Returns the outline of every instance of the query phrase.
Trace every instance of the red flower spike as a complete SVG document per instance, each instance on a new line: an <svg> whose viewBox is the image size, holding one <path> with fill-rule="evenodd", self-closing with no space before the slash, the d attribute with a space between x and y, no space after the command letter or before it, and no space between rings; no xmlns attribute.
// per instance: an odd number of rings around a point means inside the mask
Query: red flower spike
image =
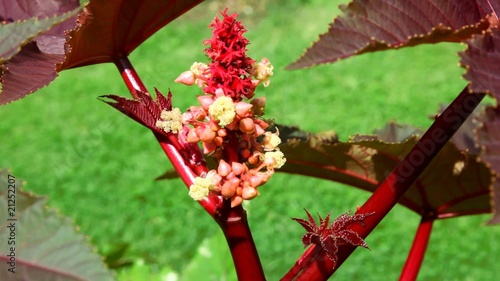
<svg viewBox="0 0 500 281"><path fill-rule="evenodd" d="M305 209L308 219L294 218L293 219L303 226L307 232L302 237L302 241L305 247L311 244L315 244L323 249L334 264L336 264L338 247L344 244L350 244L356 246L361 246L365 248L369 248L365 241L354 231L347 229L349 226L355 223L361 223L362 225L365 218L374 213L364 214L357 214L350 216L348 212L341 215L334 220L331 225L329 225L330 217L330 213L323 219L320 214L318 216L320 221L318 226L315 220L309 212Z"/></svg>
<svg viewBox="0 0 500 281"><path fill-rule="evenodd" d="M247 31L240 22L236 20L237 14L227 16L227 9L220 13L223 17L221 21L217 16L209 26L213 31L213 35L211 39L204 41L204 45L210 45L204 51L213 62L209 64L210 74L207 80L207 85L204 89L204 92L215 95L216 89L222 89L225 95L230 97L239 102L243 97L248 99L254 96L255 85L252 82L252 66L256 62L246 55L246 47L249 42L242 34Z"/></svg>

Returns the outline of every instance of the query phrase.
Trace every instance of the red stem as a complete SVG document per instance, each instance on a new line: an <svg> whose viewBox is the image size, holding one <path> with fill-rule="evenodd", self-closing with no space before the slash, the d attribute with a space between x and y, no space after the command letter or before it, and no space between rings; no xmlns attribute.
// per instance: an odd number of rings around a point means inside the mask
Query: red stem
<svg viewBox="0 0 500 281"><path fill-rule="evenodd" d="M114 62L121 74L123 80L134 98L138 98L136 91L140 91L146 93L148 92L147 89L133 67L127 56L117 58Z"/></svg>
<svg viewBox="0 0 500 281"><path fill-rule="evenodd" d="M407 155L377 188L369 199L357 210L356 214L365 214L373 212L375 213L365 219L365 226L358 224L353 224L347 229L357 232L360 237L366 238L395 205L417 179L446 143L460 127L484 97L484 94L469 93L467 86L442 114L438 116L432 125ZM309 250L304 253L301 259L307 261L306 255L310 257L310 262L301 265L299 270L293 268L289 271L299 272L296 276L288 273L280 280L327 280L357 247L350 245L341 245L337 253L338 260L336 265L327 257L325 252L321 251L316 257L311 258L316 251Z"/></svg>
<svg viewBox="0 0 500 281"><path fill-rule="evenodd" d="M214 218L221 228L225 236L229 246L239 281L260 281L265 280L263 269L254 243L248 223L246 213L242 206L231 208L229 200L223 200L221 197L211 194L208 198L198 201L203 208ZM177 138L173 135L167 136L153 132L160 145L185 184L188 188L193 184L195 177L200 175L208 170L205 164L201 165L193 166L188 165L180 152L182 146L178 143ZM120 57L114 62L133 97L137 98L137 91L147 93L147 90L127 57ZM237 161L237 150L229 149L231 150L228 154L230 162Z"/></svg>
<svg viewBox="0 0 500 281"><path fill-rule="evenodd" d="M180 153L181 146L174 135L166 136L153 132L162 148L183 181L187 187L192 185L196 176L207 170L206 165L201 165L195 170L198 174L194 172L186 163L186 162ZM148 94L147 90L127 57L117 58L114 62L121 74L129 90L134 98L137 98L137 90ZM221 200L216 196L211 196L203 200L199 201L200 205L213 217L216 215L217 209L221 204Z"/></svg>
<svg viewBox="0 0 500 281"><path fill-rule="evenodd" d="M231 208L230 204L230 200L224 200L224 212L215 217L225 236L228 243L233 260L234 265L236 269L237 277L239 281L262 281L266 280L264 274L262 266L248 224L246 212L241 205Z"/></svg>
<svg viewBox="0 0 500 281"><path fill-rule="evenodd" d="M405 281L416 280L426 251L431 233L432 228L435 218L427 216L424 216L421 221L417 230L412 246L405 264L399 279L401 281Z"/></svg>

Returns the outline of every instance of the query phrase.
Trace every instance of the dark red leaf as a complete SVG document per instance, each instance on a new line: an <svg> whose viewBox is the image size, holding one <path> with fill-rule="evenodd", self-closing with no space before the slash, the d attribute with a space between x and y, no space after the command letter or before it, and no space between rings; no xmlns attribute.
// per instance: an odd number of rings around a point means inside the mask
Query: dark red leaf
<svg viewBox="0 0 500 281"><path fill-rule="evenodd" d="M304 247L308 247L307 246L314 243L314 239L316 238L317 240L317 236L313 233L311 232L307 232L307 233L303 235L301 239L304 246Z"/></svg>
<svg viewBox="0 0 500 281"><path fill-rule="evenodd" d="M472 92L479 93L487 93L493 96L498 100L500 100L500 73L499 69L500 61L500 30L497 28L493 28L480 35L478 35L467 41L468 49L460 54L461 58L460 64L467 69L464 78L471 82L469 88Z"/></svg>
<svg viewBox="0 0 500 281"><path fill-rule="evenodd" d="M329 223L331 213L328 213L324 219L318 214L320 225L316 225L315 219L310 214L306 209L308 220L297 218L292 218L306 228L307 233L302 236L302 241L305 247L311 244L315 244L321 247L334 264L337 262L337 254L339 244L350 244L356 246L362 246L368 249L368 247L364 240L355 232L346 229L348 226L354 223L363 223L364 218L371 214L358 214L351 216L346 213L339 216L330 226Z"/></svg>
<svg viewBox="0 0 500 281"><path fill-rule="evenodd" d="M359 246L369 249L368 245L366 243L356 232L348 230L344 230L337 234L337 239L341 240L343 243L352 245Z"/></svg>
<svg viewBox="0 0 500 281"><path fill-rule="evenodd" d="M479 115L478 119L481 123L479 128L476 132L476 142L481 148L480 158L488 163L497 174L496 179L494 183L492 192L494 212L494 217L488 222L491 224L495 224L500 223L500 168L500 109L497 107L487 107L483 113Z"/></svg>
<svg viewBox="0 0 500 281"><path fill-rule="evenodd" d="M331 213L328 213L326 217L323 219L318 213L319 220L320 218L319 227L319 231L323 231L329 228L329 224Z"/></svg>
<svg viewBox="0 0 500 281"><path fill-rule="evenodd" d="M68 46L69 52L65 61L59 68L60 70L99 63L111 62L118 56L125 56L129 54L138 46L158 30L202 1L203 0L167 0L163 1L151 0L136 0L132 1L110 0L103 1L91 0L79 15L77 28L69 32Z"/></svg>
<svg viewBox="0 0 500 281"><path fill-rule="evenodd" d="M490 7L485 0L465 0L461 1L447 0L394 1L389 0L355 0L347 5L341 7L343 14L335 19L328 32L320 36L319 41L312 45L299 60L288 67L293 69L301 68L323 63L328 63L362 53L399 48L427 43L448 42L460 42L469 38L473 34L477 34L488 27L488 21L483 20L487 14L492 12Z"/></svg>
<svg viewBox="0 0 500 281"><path fill-rule="evenodd" d="M321 248L324 249L328 257L333 263L334 265L336 264L338 260L337 256L338 246L338 242L337 238L333 235L329 235L322 239L321 242Z"/></svg>
<svg viewBox="0 0 500 281"><path fill-rule="evenodd" d="M0 81L2 84L0 95L0 104L5 104L21 98L45 86L57 77L56 66L64 60L64 45L65 37L64 30L73 28L75 18L73 15L77 13L79 9L79 3L77 0L65 1L57 1L53 0L43 1L21 1L15 0L8 1L0 5L0 18L7 19L14 21L21 21L36 22L35 18L46 19L39 22L43 30L53 25L49 30L40 34L33 39L31 43L26 44L16 55L0 66ZM22 36L27 34L16 32L16 34ZM28 42L23 38L23 43ZM39 33L37 31L33 36Z"/></svg>
<svg viewBox="0 0 500 281"><path fill-rule="evenodd" d="M127 99L123 97L112 95L100 96L101 100L112 106L137 122L161 134L165 134L166 133L156 126L156 123L160 118L161 113L163 109L172 110L171 97L172 95L170 91L166 99L159 91L155 89L156 91L156 100L146 93L138 91L137 92L139 99ZM111 102L104 99L112 100Z"/></svg>
<svg viewBox="0 0 500 281"><path fill-rule="evenodd" d="M307 210L305 210L307 214L308 218L308 220L303 219L299 218L291 218L296 221L300 224L305 228L307 232L317 232L319 228L318 227L315 220Z"/></svg>

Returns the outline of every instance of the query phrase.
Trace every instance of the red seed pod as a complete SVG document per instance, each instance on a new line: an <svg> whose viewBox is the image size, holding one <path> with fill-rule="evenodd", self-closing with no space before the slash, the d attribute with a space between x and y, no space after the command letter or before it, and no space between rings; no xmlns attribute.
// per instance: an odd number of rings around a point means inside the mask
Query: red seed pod
<svg viewBox="0 0 500 281"><path fill-rule="evenodd" d="M200 139L195 130L196 129L190 129L187 135L186 140L187 142L192 143L196 143L200 141Z"/></svg>
<svg viewBox="0 0 500 281"><path fill-rule="evenodd" d="M253 106L253 105L242 101L235 103L235 110L237 115L242 118L247 117L247 116L250 112Z"/></svg>
<svg viewBox="0 0 500 281"><path fill-rule="evenodd" d="M252 176L249 181L250 181L251 186L255 188L256 188L261 185L262 185L263 181L263 178L261 176L257 175L253 176Z"/></svg>
<svg viewBox="0 0 500 281"><path fill-rule="evenodd" d="M260 125L256 124L255 126L255 130L254 135L256 137L258 137L264 134L265 132L265 131Z"/></svg>
<svg viewBox="0 0 500 281"><path fill-rule="evenodd" d="M213 141L216 146L220 146L222 145L224 141L222 137L216 136L218 137L215 137Z"/></svg>
<svg viewBox="0 0 500 281"><path fill-rule="evenodd" d="M200 104L205 111L208 111L209 107L214 101L212 97L213 96L207 95L199 95L201 96L197 96L197 98Z"/></svg>
<svg viewBox="0 0 500 281"><path fill-rule="evenodd" d="M235 207L240 205L242 203L243 199L241 196L233 196L231 199L231 207Z"/></svg>
<svg viewBox="0 0 500 281"><path fill-rule="evenodd" d="M186 71L182 73L174 80L174 82L179 83L190 86L194 84L195 82L195 76L193 72L191 71Z"/></svg>
<svg viewBox="0 0 500 281"><path fill-rule="evenodd" d="M255 198L259 193L258 192L254 187L248 186L250 187L247 187L243 188L242 193L242 195L241 195L243 199L248 200Z"/></svg>
<svg viewBox="0 0 500 281"><path fill-rule="evenodd" d="M221 137L223 137L227 136L227 132L226 129L220 129L217 131L217 135Z"/></svg>
<svg viewBox="0 0 500 281"><path fill-rule="evenodd" d="M222 185L221 190L221 195L225 198L230 198L234 196L236 192L236 188L228 181L227 181Z"/></svg>
<svg viewBox="0 0 500 281"><path fill-rule="evenodd" d="M222 160L220 160L217 171L220 176L225 177L232 171L231 167L226 161Z"/></svg>
<svg viewBox="0 0 500 281"><path fill-rule="evenodd" d="M249 158L251 155L251 151L248 149L243 149L243 151L242 149L240 153L241 157L243 157L245 159Z"/></svg>
<svg viewBox="0 0 500 281"><path fill-rule="evenodd" d="M215 123L212 119L209 123L209 126L212 131L216 132L221 129L220 125L216 122Z"/></svg>
<svg viewBox="0 0 500 281"><path fill-rule="evenodd" d="M256 119L255 118L254 123L258 125L263 129L265 130L266 129L269 127L269 124L264 121L260 119Z"/></svg>
<svg viewBox="0 0 500 281"><path fill-rule="evenodd" d="M240 184L241 180L240 179L235 177L236 178L232 178L228 180L232 185L233 187L237 188Z"/></svg>
<svg viewBox="0 0 500 281"><path fill-rule="evenodd" d="M216 133L209 128L207 126L203 131L200 137L203 142L208 142L213 141L216 136Z"/></svg>
<svg viewBox="0 0 500 281"><path fill-rule="evenodd" d="M232 171L233 171L235 175L240 175L245 172L247 171L247 169L246 165L242 164L238 162L232 162L231 167L232 165Z"/></svg>
<svg viewBox="0 0 500 281"><path fill-rule="evenodd" d="M247 134L252 134L255 130L255 125L254 121L250 118L245 118L241 120L239 124L239 130L244 133Z"/></svg>

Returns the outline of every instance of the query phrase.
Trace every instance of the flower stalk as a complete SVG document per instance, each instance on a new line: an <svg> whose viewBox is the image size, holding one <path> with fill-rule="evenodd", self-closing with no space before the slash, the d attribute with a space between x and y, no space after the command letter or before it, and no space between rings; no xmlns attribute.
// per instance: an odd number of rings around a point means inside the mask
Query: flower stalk
<svg viewBox="0 0 500 281"><path fill-rule="evenodd" d="M277 168L281 167L286 160L277 147L281 141L277 133L265 132L269 124L259 116L263 113L264 99L260 98L248 103L243 100L252 98L256 87L261 83L267 86L272 72L272 67L267 59L257 63L245 55L247 40L241 35L245 30L235 15L228 16L224 10L221 22L217 17L211 25L214 33L214 37L204 43L210 46L204 51L211 60L211 64L195 63L188 72L182 73L176 81L188 85L198 85L205 94L197 97L201 106L191 106L183 115L178 108L172 108L170 96L166 99L157 91L156 101L148 101L149 94L127 57L118 58L115 62L127 86L134 97L134 101L125 101L115 96L107 96L118 102L112 105L123 112L130 113L130 108L123 108L123 103L133 107L133 111L142 106L139 112L146 111L148 116L157 116L153 124L150 119L140 121L152 130L165 153L189 190L189 194L216 220L224 233L231 252L239 280L265 280L262 267L246 218L246 213L241 205L242 201L255 198L258 194L257 187L266 183ZM208 170L197 144L202 143L203 153L213 158L218 166L215 170ZM165 103L167 107L157 108Z"/></svg>

